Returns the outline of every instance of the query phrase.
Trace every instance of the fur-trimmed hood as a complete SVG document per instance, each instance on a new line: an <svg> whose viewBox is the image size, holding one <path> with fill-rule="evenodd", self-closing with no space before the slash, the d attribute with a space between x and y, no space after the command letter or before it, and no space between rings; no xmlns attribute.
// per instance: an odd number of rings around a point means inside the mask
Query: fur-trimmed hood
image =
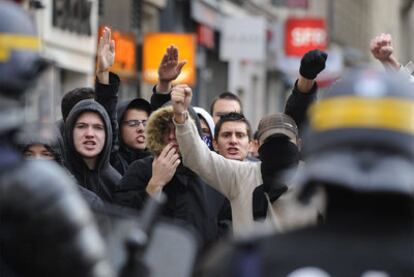
<svg viewBox="0 0 414 277"><path fill-rule="evenodd" d="M167 134L166 133L172 124L173 127L173 109L169 103L158 110L153 111L147 122L146 128L145 129L147 146L148 150L152 152L153 155L158 156L166 145L163 141L163 134ZM193 107L190 106L188 110L190 119L194 121L197 127L198 132L201 138L202 134L200 123L198 116Z"/></svg>
<svg viewBox="0 0 414 277"><path fill-rule="evenodd" d="M173 123L173 110L172 106L165 106L153 112L149 118L145 129L146 135L147 148L156 156L158 156L166 145L163 141L164 134L166 134Z"/></svg>

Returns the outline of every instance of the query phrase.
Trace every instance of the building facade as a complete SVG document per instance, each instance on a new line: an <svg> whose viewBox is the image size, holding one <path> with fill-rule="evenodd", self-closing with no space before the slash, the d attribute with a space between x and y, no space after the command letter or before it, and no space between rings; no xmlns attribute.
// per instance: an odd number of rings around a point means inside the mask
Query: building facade
<svg viewBox="0 0 414 277"><path fill-rule="evenodd" d="M362 62L381 66L369 54L369 40L381 32L391 33L397 58L404 64L414 57L414 15L413 0L388 1L384 0L251 0L120 0L116 1L104 0L42 0L44 8L34 13L43 42L43 53L55 61L53 95L54 114L58 117L61 96L70 89L82 86L93 86L97 43L100 27L109 25L131 51L117 51L124 59L116 69L122 80L120 98L143 97L149 99L153 84L143 81L142 72L144 34L151 32L188 33L196 35L196 81L193 86L195 94L193 104L208 109L213 98L224 91L230 91L239 95L244 104L244 111L254 127L263 115L282 110L287 96L298 73L300 57L287 57L285 43L286 21L291 18L318 18L326 22L328 64L324 78L329 81L338 77L346 66Z"/></svg>

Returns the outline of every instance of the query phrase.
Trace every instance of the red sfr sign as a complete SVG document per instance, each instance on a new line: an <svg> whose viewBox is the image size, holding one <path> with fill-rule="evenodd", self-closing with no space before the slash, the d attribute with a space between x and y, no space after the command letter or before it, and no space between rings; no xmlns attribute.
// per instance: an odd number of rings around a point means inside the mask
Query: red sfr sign
<svg viewBox="0 0 414 277"><path fill-rule="evenodd" d="M317 48L321 50L326 50L327 44L327 32L324 18L288 18L285 24L285 51L286 55L291 56L302 56L308 51Z"/></svg>

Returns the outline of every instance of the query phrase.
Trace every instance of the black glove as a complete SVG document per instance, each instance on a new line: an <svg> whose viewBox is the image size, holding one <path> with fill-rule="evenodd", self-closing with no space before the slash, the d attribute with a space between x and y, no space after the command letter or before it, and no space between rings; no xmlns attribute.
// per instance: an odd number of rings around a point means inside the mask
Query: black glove
<svg viewBox="0 0 414 277"><path fill-rule="evenodd" d="M299 73L300 71L300 75L308 79L315 79L318 74L325 68L326 61L328 56L326 53L321 51L317 49L309 51L302 57Z"/></svg>

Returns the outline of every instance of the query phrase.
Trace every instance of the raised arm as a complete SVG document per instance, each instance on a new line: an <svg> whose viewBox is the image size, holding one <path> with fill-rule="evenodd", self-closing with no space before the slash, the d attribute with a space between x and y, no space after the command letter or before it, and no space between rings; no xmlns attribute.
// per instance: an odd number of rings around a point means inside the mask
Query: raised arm
<svg viewBox="0 0 414 277"><path fill-rule="evenodd" d="M110 72L110 69L114 63L115 59L115 42L111 38L111 31L109 28L105 27L98 43L95 88L95 100L103 106L109 115L113 132L113 144L111 150L111 154L117 152L118 146L118 128L117 115L118 91L120 83L119 77L115 74Z"/></svg>
<svg viewBox="0 0 414 277"><path fill-rule="evenodd" d="M392 38L390 34L382 33L374 38L370 42L370 50L372 54L376 59L380 61L386 70L395 71L400 71L402 74L407 76L408 80L412 83L414 83L414 77L412 74L414 70L414 65L412 61L408 62L408 65L402 66L396 57L394 53L394 49L392 45Z"/></svg>
<svg viewBox="0 0 414 277"><path fill-rule="evenodd" d="M115 41L111 39L111 31L109 27L105 27L103 31L102 35L99 40L97 52L97 57L96 76L99 82L103 84L109 84L109 71L113 64L115 60Z"/></svg>
<svg viewBox="0 0 414 277"><path fill-rule="evenodd" d="M299 76L295 84L291 94L288 99L285 108L285 113L294 119L299 128L299 132L306 119L306 113L309 106L316 100L317 84L315 80L317 76L325 67L327 58L327 54L317 49L308 52L302 57L299 72Z"/></svg>
<svg viewBox="0 0 414 277"><path fill-rule="evenodd" d="M191 88L186 85L178 85L173 88L171 95L174 114L174 121L176 128L176 136L184 165L192 170L196 173L210 185L222 193L230 200L236 197L245 188L240 186L242 180L249 174L253 174L254 170L250 170L249 167L253 167L253 163L239 161L227 159L210 150L198 135L196 127L194 123L189 117L187 112L192 96ZM260 178L260 173L255 177ZM261 180L257 180L257 183L261 183Z"/></svg>
<svg viewBox="0 0 414 277"><path fill-rule="evenodd" d="M370 50L373 57L380 61L383 65L385 69L394 71L398 71L401 66L396 57L394 53L394 49L392 45L392 38L390 34L385 33L381 33L375 37L370 41Z"/></svg>
<svg viewBox="0 0 414 277"><path fill-rule="evenodd" d="M179 61L179 52L177 47L171 45L167 48L158 68L158 84L154 87L153 91L153 95L151 97L151 103L153 110L156 110L171 99L170 96L172 86L172 82L177 79L183 67L186 63L186 61Z"/></svg>

